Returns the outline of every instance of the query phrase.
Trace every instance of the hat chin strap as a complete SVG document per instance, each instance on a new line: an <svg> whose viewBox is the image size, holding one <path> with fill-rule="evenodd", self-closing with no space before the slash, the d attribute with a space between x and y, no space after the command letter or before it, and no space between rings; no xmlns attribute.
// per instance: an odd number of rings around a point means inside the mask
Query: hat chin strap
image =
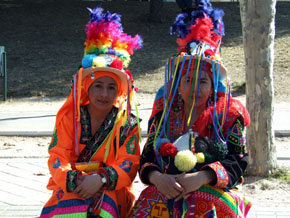
<svg viewBox="0 0 290 218"><path fill-rule="evenodd" d="M81 68L78 73L75 74L73 78L73 123L74 139L75 149L75 153L78 157L79 153L78 134L78 133L80 117L80 103L81 91L82 73L82 68Z"/></svg>

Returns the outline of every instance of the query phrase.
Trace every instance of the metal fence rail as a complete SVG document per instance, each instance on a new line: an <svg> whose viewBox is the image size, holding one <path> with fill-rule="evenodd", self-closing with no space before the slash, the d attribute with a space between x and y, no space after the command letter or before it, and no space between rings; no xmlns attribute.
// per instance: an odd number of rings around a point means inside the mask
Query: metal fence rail
<svg viewBox="0 0 290 218"><path fill-rule="evenodd" d="M7 72L6 59L6 55L5 48L4 46L0 46L0 77L1 77L3 81L1 86L0 87L2 87L3 93L3 100L5 101L7 98Z"/></svg>

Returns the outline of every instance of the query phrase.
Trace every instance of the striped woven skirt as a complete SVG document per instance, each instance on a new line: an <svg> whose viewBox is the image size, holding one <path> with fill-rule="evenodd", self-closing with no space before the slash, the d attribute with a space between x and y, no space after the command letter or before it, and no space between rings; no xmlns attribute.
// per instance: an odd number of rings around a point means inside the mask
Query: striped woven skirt
<svg viewBox="0 0 290 218"><path fill-rule="evenodd" d="M183 199L176 202L173 200L169 200L157 190L156 186L150 186L143 190L134 206L130 217L152 217L156 218L161 217L166 218L172 217L176 218L185 217L217 217L226 218L237 217L242 218L246 216L252 204L246 200L238 190L226 190L206 185L195 191L186 199Z"/></svg>

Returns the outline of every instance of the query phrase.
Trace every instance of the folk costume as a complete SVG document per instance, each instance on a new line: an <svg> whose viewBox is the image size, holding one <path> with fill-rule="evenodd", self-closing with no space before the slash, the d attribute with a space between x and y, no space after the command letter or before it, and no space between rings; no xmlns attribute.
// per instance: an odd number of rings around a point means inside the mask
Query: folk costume
<svg viewBox="0 0 290 218"><path fill-rule="evenodd" d="M129 70L125 70L130 62L130 56L135 50L142 48L142 40L139 35L132 37L123 32L119 14L104 13L102 8L90 9L91 18L86 27L87 39L85 43L85 52L82 62L82 66L74 76L72 90L68 98L57 114L55 127L52 140L49 149L49 155L48 165L51 175L47 187L53 194L42 210L41 217L126 217L134 203L134 196L131 191L131 185L136 175L139 163L140 150L139 146L140 132L139 118L131 113L131 106L134 102L133 78ZM114 79L118 88L118 96L110 112L94 135L91 134L90 114L87 107L89 103L88 90L91 84L97 79L106 76ZM100 198L94 198L84 199L73 192L77 186L77 178L81 175L93 174L97 173L106 179L106 184L102 189L102 194Z"/></svg>
<svg viewBox="0 0 290 218"><path fill-rule="evenodd" d="M222 64L219 51L222 37L224 33L224 28L222 20L223 11L212 7L210 1L200 0L197 4L197 10L192 12L192 18L189 24L183 23L188 14L179 14L171 28L171 33L178 33L180 37L176 40L179 46L177 55L169 59L165 72L165 85L161 87L156 96L148 126L148 138L141 156L139 174L143 183L150 186L143 190L133 208L131 217L240 217L246 217L251 204L236 190L236 186L242 182L242 176L247 166L248 157L245 146L244 130L250 123L250 117L245 107L238 101L231 97L229 82L226 68ZM190 193L188 197L175 202L174 199L168 199L151 184L148 177L149 173L156 170L162 173L178 175L184 172L189 173L204 170L212 170L216 176L215 181ZM187 133L185 127L189 125L191 118L196 115L194 104L198 101L201 73L209 73L214 93L208 100L206 109L197 117ZM185 119L184 102L177 90L181 77L186 74L189 79L188 83L191 91L188 97L191 107L188 119ZM197 90L196 96L193 90Z"/></svg>

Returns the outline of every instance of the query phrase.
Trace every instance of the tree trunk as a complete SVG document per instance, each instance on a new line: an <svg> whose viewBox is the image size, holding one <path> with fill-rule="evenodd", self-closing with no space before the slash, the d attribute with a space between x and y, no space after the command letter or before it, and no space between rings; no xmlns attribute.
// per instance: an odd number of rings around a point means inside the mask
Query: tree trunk
<svg viewBox="0 0 290 218"><path fill-rule="evenodd" d="M240 7L243 32L244 48L246 67L246 94L247 98L246 102L247 108L250 114L252 123L248 129L247 127L247 141L249 156L249 164L247 171L249 175L266 176L270 174L277 165L276 150L274 143L274 131L272 126L273 120L273 102L274 98L273 85L274 42L275 30L275 14L276 0L240 0Z"/></svg>
<svg viewBox="0 0 290 218"><path fill-rule="evenodd" d="M150 22L162 22L160 23L164 22L163 4L163 0L150 0L150 12L148 20Z"/></svg>

